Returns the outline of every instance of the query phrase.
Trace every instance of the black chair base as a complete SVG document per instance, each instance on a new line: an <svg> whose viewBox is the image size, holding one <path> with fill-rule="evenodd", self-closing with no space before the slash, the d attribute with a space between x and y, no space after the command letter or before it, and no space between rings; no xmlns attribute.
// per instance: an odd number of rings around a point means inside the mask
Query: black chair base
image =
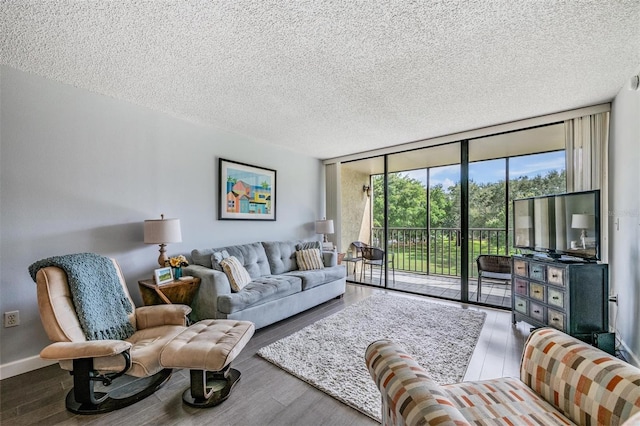
<svg viewBox="0 0 640 426"><path fill-rule="evenodd" d="M108 393L102 392L95 392L94 394L97 404L86 402L82 403L77 401L74 393L75 389L70 390L66 398L66 407L68 411L77 414L97 414L109 412L123 408L133 404L151 395L165 384L170 378L172 373L172 369L164 369L154 375L147 378L136 380L129 384ZM145 386L141 389L135 389L140 386ZM119 398L118 395L124 395Z"/></svg>
<svg viewBox="0 0 640 426"><path fill-rule="evenodd" d="M184 403L190 406L198 408L206 408L215 406L221 403L227 399L236 383L239 381L241 374L238 370L231 368L227 368L222 371L214 372L199 370L190 370L191 378L191 387L184 391L182 398Z"/></svg>

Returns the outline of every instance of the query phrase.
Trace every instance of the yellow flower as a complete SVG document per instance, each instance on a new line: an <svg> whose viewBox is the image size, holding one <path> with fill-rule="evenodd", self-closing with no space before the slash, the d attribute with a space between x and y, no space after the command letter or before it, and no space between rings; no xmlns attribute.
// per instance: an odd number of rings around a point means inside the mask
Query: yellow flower
<svg viewBox="0 0 640 426"><path fill-rule="evenodd" d="M174 268L186 266L188 266L188 262L185 256L181 255L178 256L169 258L169 259L165 264L165 266L170 266Z"/></svg>

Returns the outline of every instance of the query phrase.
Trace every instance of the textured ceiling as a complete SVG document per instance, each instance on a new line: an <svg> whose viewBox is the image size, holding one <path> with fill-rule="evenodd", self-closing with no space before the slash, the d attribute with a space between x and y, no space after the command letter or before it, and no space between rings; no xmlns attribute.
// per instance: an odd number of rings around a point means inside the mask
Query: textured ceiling
<svg viewBox="0 0 640 426"><path fill-rule="evenodd" d="M403 1L376 0L326 1L313 0L147 1L38 1L0 0L2 64L126 101L321 158L334 157L610 101L640 66L640 1L589 0Z"/></svg>

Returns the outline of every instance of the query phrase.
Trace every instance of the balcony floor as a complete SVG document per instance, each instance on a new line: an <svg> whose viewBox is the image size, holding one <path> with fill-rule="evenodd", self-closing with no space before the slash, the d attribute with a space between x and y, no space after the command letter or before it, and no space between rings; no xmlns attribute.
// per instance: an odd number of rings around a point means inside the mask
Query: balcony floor
<svg viewBox="0 0 640 426"><path fill-rule="evenodd" d="M392 274L389 270L390 278L389 289L401 290L423 295L441 297L454 300L461 300L461 283L459 278L455 277L421 274L395 270L395 283ZM483 279L482 283L481 302L495 306L509 308L511 304L511 286L502 281ZM368 268L360 281L360 270L355 274L351 273L347 275L347 281L369 285L380 286L380 270L375 268L371 274ZM474 277L469 280L469 301L476 301L477 293L477 279Z"/></svg>

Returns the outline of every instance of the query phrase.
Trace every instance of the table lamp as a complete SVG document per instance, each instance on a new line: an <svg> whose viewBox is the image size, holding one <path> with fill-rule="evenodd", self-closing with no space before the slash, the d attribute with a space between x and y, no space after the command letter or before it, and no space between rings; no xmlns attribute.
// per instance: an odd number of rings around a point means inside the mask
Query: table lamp
<svg viewBox="0 0 640 426"><path fill-rule="evenodd" d="M165 267L165 263L168 259L165 248L167 243L177 243L182 241L181 236L180 219L165 219L163 214L161 214L161 219L144 220L144 243L149 244L160 244L158 262L161 267Z"/></svg>
<svg viewBox="0 0 640 426"><path fill-rule="evenodd" d="M327 234L334 234L334 227L333 220L329 219L330 220L324 219L323 220L319 220L315 222L315 233L323 235L323 249L332 249L333 247L332 243L329 242L327 238Z"/></svg>

